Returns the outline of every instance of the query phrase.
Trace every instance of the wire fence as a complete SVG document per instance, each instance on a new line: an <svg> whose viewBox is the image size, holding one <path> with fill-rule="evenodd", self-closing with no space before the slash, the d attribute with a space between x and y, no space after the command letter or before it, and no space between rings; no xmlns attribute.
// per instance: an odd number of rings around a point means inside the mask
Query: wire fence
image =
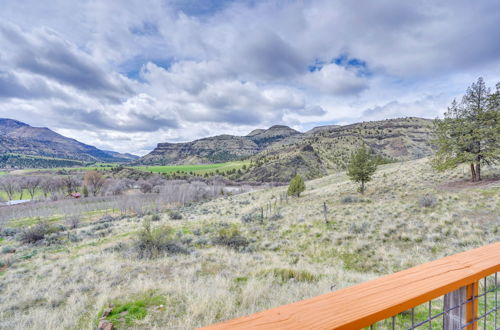
<svg viewBox="0 0 500 330"><path fill-rule="evenodd" d="M441 329L450 330L471 329L500 330L500 321L498 318L500 308L499 304L500 284L498 281L498 273L494 273L468 286L435 299L389 318L373 324L365 329L375 329L379 330L386 329Z"/></svg>

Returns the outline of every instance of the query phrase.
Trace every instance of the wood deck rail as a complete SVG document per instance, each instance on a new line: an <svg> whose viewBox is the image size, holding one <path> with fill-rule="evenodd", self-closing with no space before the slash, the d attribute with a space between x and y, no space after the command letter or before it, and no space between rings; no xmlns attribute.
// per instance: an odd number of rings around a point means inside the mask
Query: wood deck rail
<svg viewBox="0 0 500 330"><path fill-rule="evenodd" d="M453 291L476 282L482 278L500 271L500 241L493 244L447 257L373 280L361 284L290 304L281 306L246 316L201 328L205 330L240 329L357 329L365 327Z"/></svg>

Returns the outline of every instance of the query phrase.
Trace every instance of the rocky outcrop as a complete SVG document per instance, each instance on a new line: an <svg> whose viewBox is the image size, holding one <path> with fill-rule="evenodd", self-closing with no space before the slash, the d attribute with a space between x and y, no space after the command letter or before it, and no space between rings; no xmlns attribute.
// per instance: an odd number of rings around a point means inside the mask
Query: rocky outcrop
<svg viewBox="0 0 500 330"><path fill-rule="evenodd" d="M182 164L194 164L217 163L243 159L254 155L260 152L272 144L294 135L301 135L301 133L286 126L277 125L265 130L255 130L246 136L221 135L197 140L185 143L159 143L157 147L150 153L135 162L136 164L153 165Z"/></svg>

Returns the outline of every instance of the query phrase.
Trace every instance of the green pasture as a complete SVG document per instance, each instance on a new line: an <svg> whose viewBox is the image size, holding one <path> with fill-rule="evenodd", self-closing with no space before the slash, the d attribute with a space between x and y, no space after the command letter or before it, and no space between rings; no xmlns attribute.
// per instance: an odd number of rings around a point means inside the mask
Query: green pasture
<svg viewBox="0 0 500 330"><path fill-rule="evenodd" d="M232 162L213 164L191 165L176 165L154 166L136 166L132 168L148 172L168 174L179 172L188 173L192 172L196 174L215 173L217 169L219 172L223 172L234 169L238 170L245 165L249 166L249 162L238 161L240 162Z"/></svg>

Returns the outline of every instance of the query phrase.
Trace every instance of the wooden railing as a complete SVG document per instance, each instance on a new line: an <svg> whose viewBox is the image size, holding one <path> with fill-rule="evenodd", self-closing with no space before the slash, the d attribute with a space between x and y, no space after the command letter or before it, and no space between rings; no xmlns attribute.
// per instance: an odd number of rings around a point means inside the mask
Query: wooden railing
<svg viewBox="0 0 500 330"><path fill-rule="evenodd" d="M444 295L444 302L457 301L462 304L457 308L446 309L441 314L449 320L460 317L460 324L457 328L477 329L478 316L477 291L480 280L495 273L495 299L498 292L497 274L500 270L500 241L493 244L447 257L354 286L308 299L245 316L202 328L206 330L237 329L358 329L369 326ZM499 305L496 299L495 316L495 324ZM454 328L449 321L445 329Z"/></svg>

